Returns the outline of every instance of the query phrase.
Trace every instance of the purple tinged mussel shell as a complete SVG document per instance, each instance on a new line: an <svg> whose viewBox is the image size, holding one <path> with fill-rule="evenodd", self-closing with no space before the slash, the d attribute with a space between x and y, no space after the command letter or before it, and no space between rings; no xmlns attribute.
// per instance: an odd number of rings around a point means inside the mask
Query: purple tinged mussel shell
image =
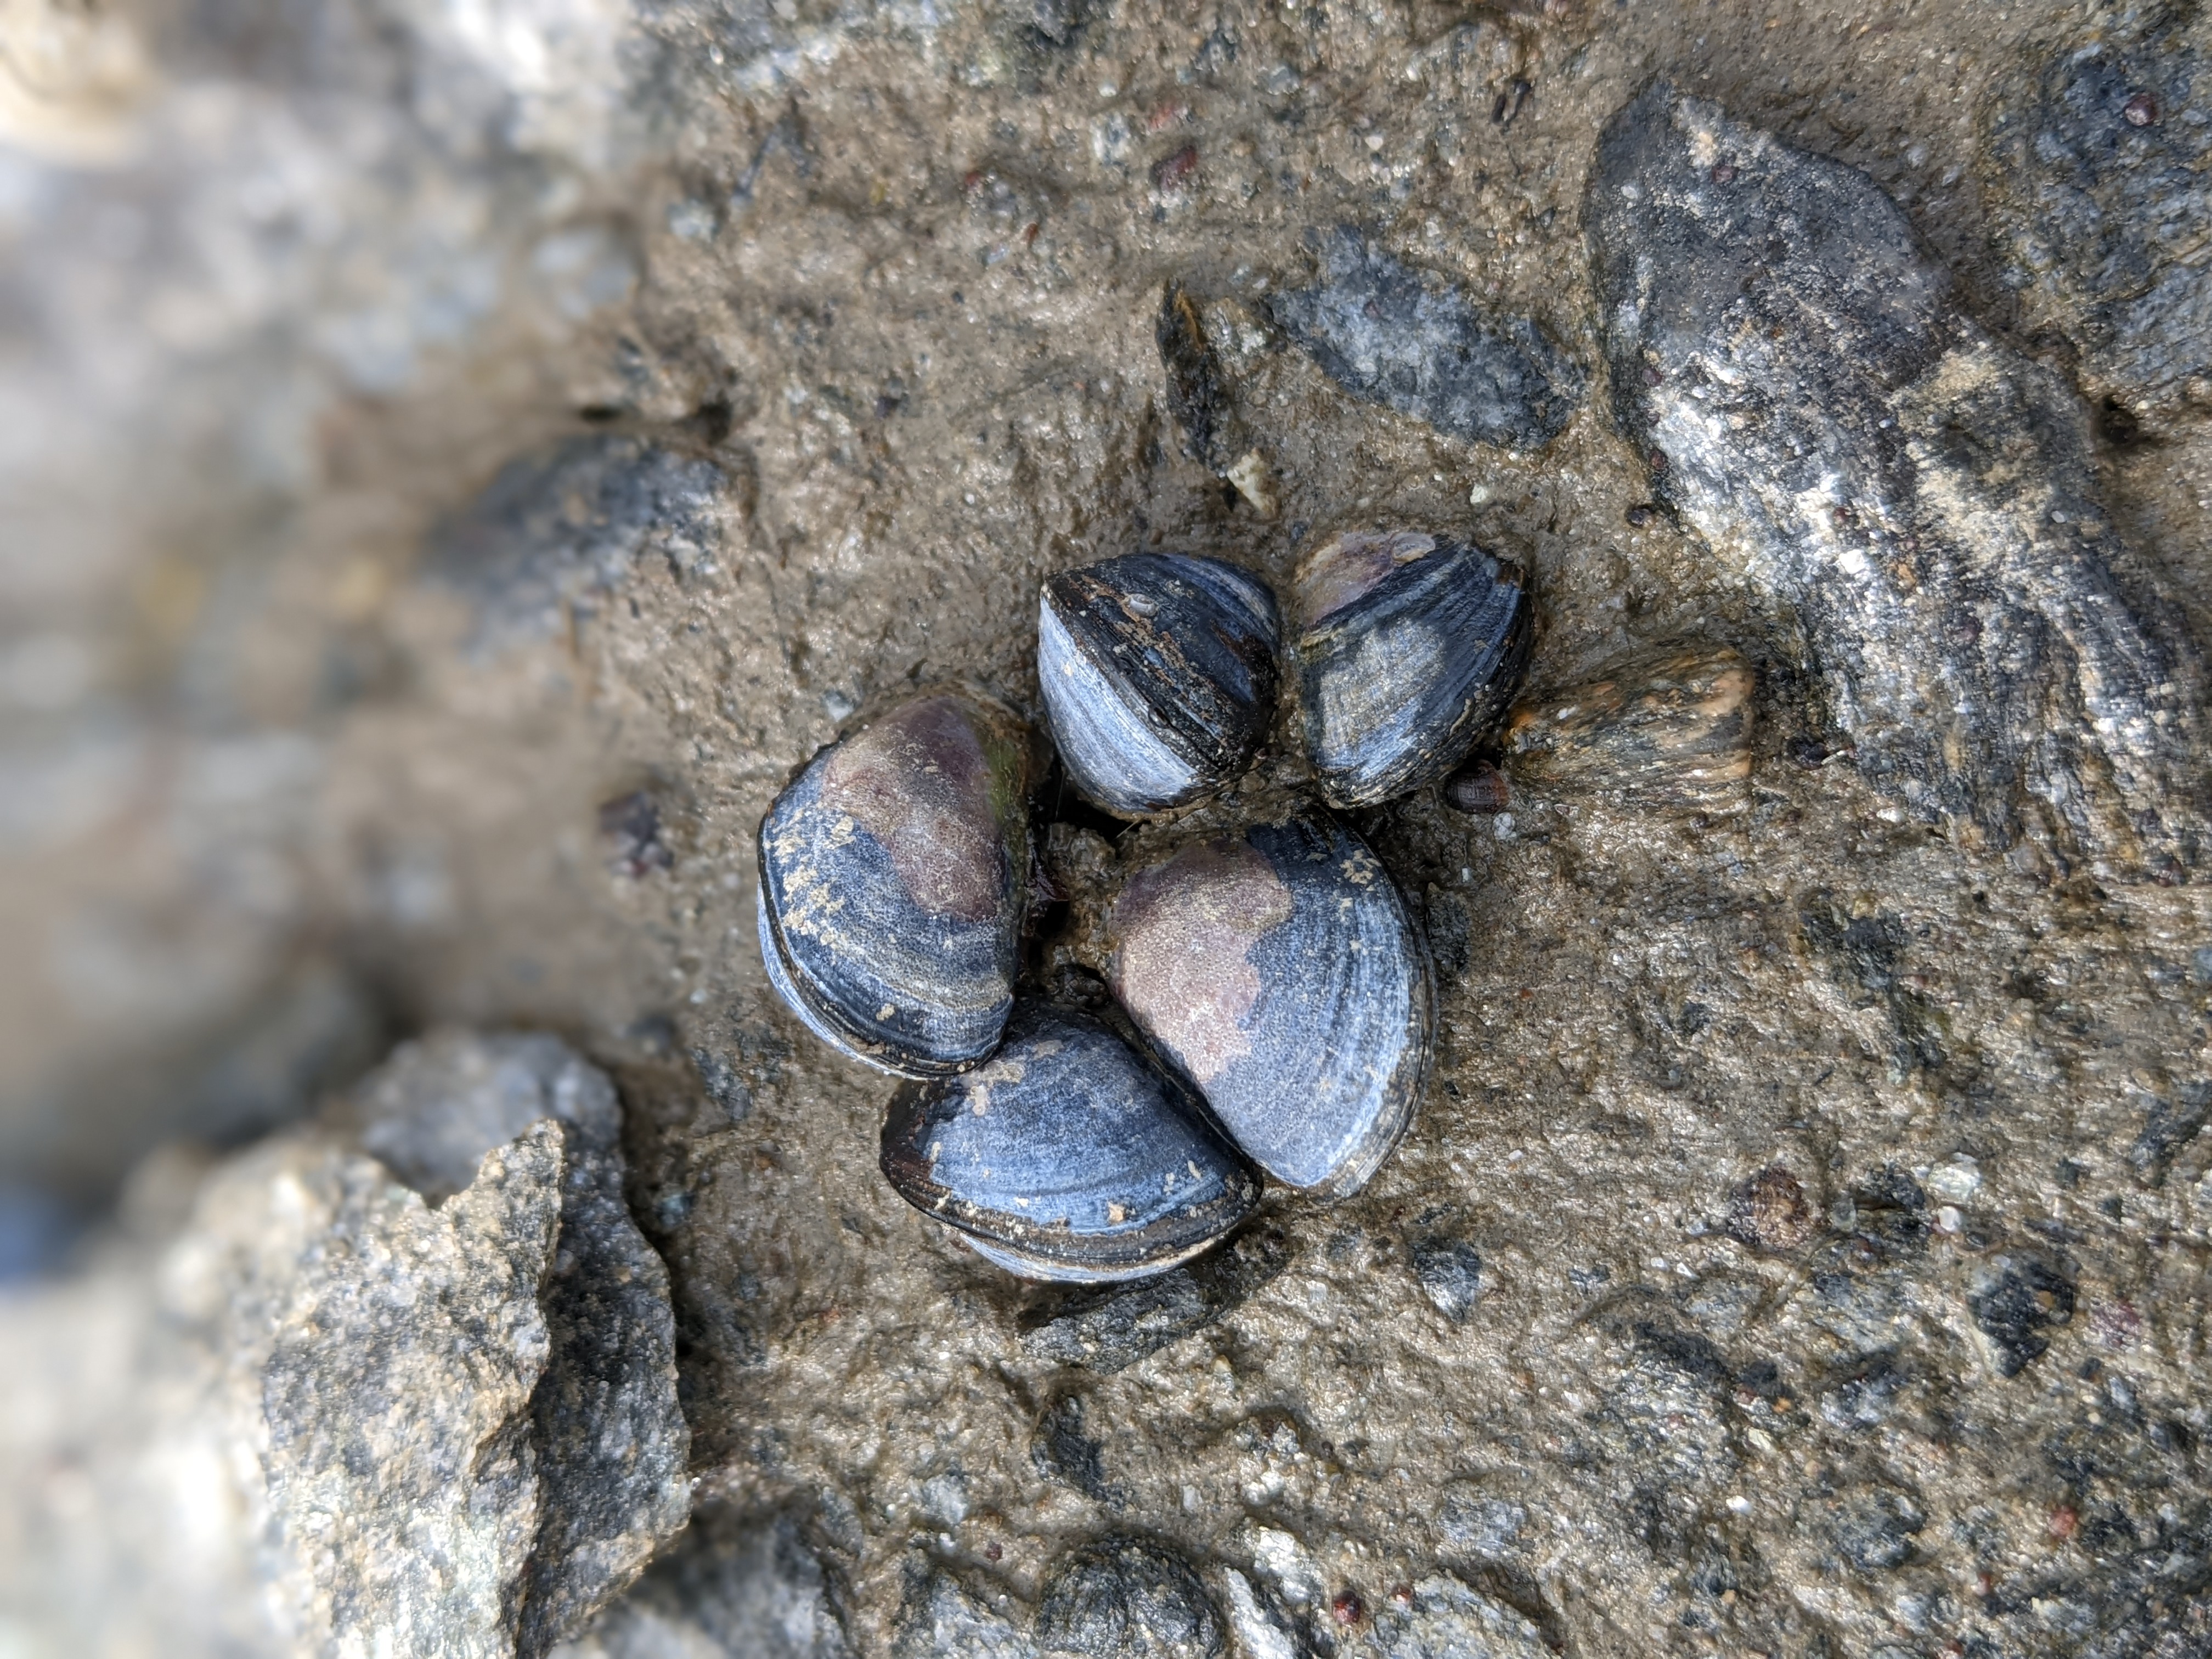
<svg viewBox="0 0 2212 1659"><path fill-rule="evenodd" d="M1280 623L1273 594L1259 577L1216 559L1176 554L1136 554L1060 573L1045 582L1040 600L1039 675L1049 722L1069 777L1085 797L1116 815L1140 817L1178 807L1212 793L1249 768L1273 720L1278 690Z"/></svg>
<svg viewBox="0 0 2212 1659"><path fill-rule="evenodd" d="M1328 538L1302 562L1295 577L1293 607L1298 629L1292 645L1306 744L1324 799L1339 809L1376 805L1440 781L1498 726L1525 674L1533 640L1533 614L1521 570L1478 547L1420 531L1358 529Z"/></svg>
<svg viewBox="0 0 2212 1659"><path fill-rule="evenodd" d="M1028 793L1035 769L1031 732L999 703L966 691L935 690L907 699L819 752L779 795L760 826L758 927L763 959L775 988L816 1035L846 1054L895 1074L927 1079L959 1072L986 1058L997 1045L1011 1010L1029 892Z"/></svg>
<svg viewBox="0 0 2212 1659"><path fill-rule="evenodd" d="M1263 1188L1257 1174L1206 1124L1200 1106L1182 1085L1091 1015L1026 998L1013 1012L1002 1048L984 1065L953 1079L904 1085L892 1099L881 1133L880 1165L888 1181L911 1205L954 1228L966 1243L994 1263L1028 1277L1080 1283L1131 1279L1158 1273L1201 1251L1235 1227L1257 1205Z"/></svg>
<svg viewBox="0 0 2212 1659"><path fill-rule="evenodd" d="M1297 807L1230 833L1194 839L1133 872L1114 899L1104 922L1108 984L1136 1024L1199 1089L1216 1121L1267 1174L1293 1187L1336 1197L1358 1191L1389 1155L1408 1127L1425 1085L1433 1043L1433 986L1427 950L1394 882L1365 843L1324 812Z"/></svg>

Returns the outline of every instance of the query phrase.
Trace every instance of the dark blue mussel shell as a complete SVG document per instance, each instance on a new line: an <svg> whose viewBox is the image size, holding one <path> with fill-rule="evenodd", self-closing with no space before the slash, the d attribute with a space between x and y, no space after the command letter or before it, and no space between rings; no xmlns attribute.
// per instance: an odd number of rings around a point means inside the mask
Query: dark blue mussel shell
<svg viewBox="0 0 2212 1659"><path fill-rule="evenodd" d="M1030 729L1001 705L965 692L939 691L911 698L817 754L774 802L759 830L758 939L771 982L815 1034L845 1053L897 1075L944 1076L977 1063L994 1049L1010 1012L1029 889L1028 795L1032 763Z"/></svg>
<svg viewBox="0 0 2212 1659"><path fill-rule="evenodd" d="M1432 1045L1433 992L1427 951L1392 879L1361 839L1322 811L1299 810L1228 835L1193 840L1134 872L1115 898L1106 921L1109 985L1136 1024L1200 1091L1215 1121L1269 1175L1293 1187L1341 1197L1363 1187L1404 1133L1424 1089Z"/></svg>
<svg viewBox="0 0 2212 1659"><path fill-rule="evenodd" d="M903 1086L893 1098L881 1134L880 1167L894 1188L913 1206L958 1230L964 1241L991 1261L1029 1277L1068 1281L1120 1280L1159 1272L1197 1253L1227 1233L1258 1204L1261 1181L1205 1123L1199 1106L1181 1086L1090 1015L1029 1000L1014 1011L1003 1047L987 1064L954 1079Z"/></svg>
<svg viewBox="0 0 2212 1659"><path fill-rule="evenodd" d="M1303 562L1296 576L1299 698L1308 749L1324 799L1339 808L1374 805L1439 781L1500 723L1526 671L1533 638L1531 606L1520 569L1474 546L1419 532L1359 530L1333 537Z"/></svg>
<svg viewBox="0 0 2212 1659"><path fill-rule="evenodd" d="M1260 578L1218 560L1176 554L1136 554L1061 573L1045 582L1040 602L1039 673L1050 724L1068 775L1085 798L1123 817L1143 817L1188 803L1216 791L1249 767L1272 722L1278 687L1279 613L1273 594Z"/></svg>

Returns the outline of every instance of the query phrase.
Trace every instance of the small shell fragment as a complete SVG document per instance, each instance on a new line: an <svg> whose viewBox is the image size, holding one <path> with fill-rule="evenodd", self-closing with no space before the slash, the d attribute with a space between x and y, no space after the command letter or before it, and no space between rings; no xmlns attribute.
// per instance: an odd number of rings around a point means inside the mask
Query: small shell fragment
<svg viewBox="0 0 2212 1659"><path fill-rule="evenodd" d="M1505 811L1511 804L1511 792L1507 779L1491 761L1482 760L1471 763L1447 780L1442 789L1446 803L1458 811L1470 814L1493 815Z"/></svg>

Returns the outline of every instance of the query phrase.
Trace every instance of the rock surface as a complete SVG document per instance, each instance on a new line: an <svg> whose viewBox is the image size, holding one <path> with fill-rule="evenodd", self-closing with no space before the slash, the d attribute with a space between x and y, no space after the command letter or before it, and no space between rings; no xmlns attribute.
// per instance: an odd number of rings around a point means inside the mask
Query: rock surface
<svg viewBox="0 0 2212 1659"><path fill-rule="evenodd" d="M714 573L732 507L730 480L715 463L630 436L606 434L576 438L506 465L483 493L433 533L426 555L426 572L460 591L475 610L476 640L484 648L562 635L623 585L639 558L658 556L677 578Z"/></svg>
<svg viewBox="0 0 2212 1659"><path fill-rule="evenodd" d="M2126 410L2212 404L2212 259L2207 258L2202 228L2212 217L2212 18L2197 7L2124 3L2096 5L1992 90L1982 113L1984 173L2007 284L2021 292L2033 325L2059 331L2080 353L2092 393L2113 398Z"/></svg>
<svg viewBox="0 0 2212 1659"><path fill-rule="evenodd" d="M2122 545L2093 467L2087 413L2056 374L2011 352L1973 323L1894 204L1858 170L1806 153L1660 82L1621 110L1601 137L1586 208L1616 417L1651 468L1655 487L1698 532L1797 614L1833 720L1856 746L1857 769L1916 817L2002 849L2027 838L2056 861L2186 880L2204 841L2203 665L2173 610Z"/></svg>
<svg viewBox="0 0 2212 1659"><path fill-rule="evenodd" d="M626 1588L689 1515L688 1432L678 1411L665 1272L622 1206L618 1109L606 1079L552 1038L448 1035L404 1048L366 1084L338 1124L293 1131L211 1171L161 1265L150 1317L129 1356L152 1401L106 1480L124 1493L161 1486L173 1462L234 1518L213 1522L233 1599L169 1615L127 1555L114 1560L110 1606L73 1608L84 1651L129 1650L134 1631L170 1622L170 1650L507 1656L541 1655Z"/></svg>
<svg viewBox="0 0 2212 1659"><path fill-rule="evenodd" d="M708 1510L656 1562L647 1576L586 1635L554 1650L554 1659L848 1659L852 1652L819 1557L792 1516L744 1516Z"/></svg>
<svg viewBox="0 0 2212 1659"><path fill-rule="evenodd" d="M2129 1658L2203 1648L2212 1547L2203 1371L2212 1224L2208 890L2030 872L1926 831L1818 721L1796 617L1652 497L1646 460L1594 404L1534 453L1468 441L1346 392L1267 317L1270 295L1313 286L1310 234L1357 223L1480 315L1541 318L1571 356L1597 362L1581 210L1603 126L1655 70L1877 181L1992 325L2011 325L1975 169L1981 99L2079 25L2071 3L1748 5L1091 5L775 7L664 0L640 19L641 52L544 56L529 109L618 73L674 156L619 187L561 165L510 172L512 220L461 191L417 273L477 270L439 250L598 225L640 281L563 333L528 304L418 362L424 380L256 418L253 368L204 334L197 403L146 391L144 424L294 436L312 466L240 522L125 466L96 475L159 545L142 563L33 556L23 570L105 598L0 626L0 696L51 762L9 772L0 819L48 850L8 870L3 1058L92 1048L131 1060L143 1101L175 1102L220 1034L301 963L330 961L374 1023L558 1030L618 1085L630 1207L668 1267L701 1530L577 1639L709 1655L782 1641L860 1654L1036 1653L1045 1589L1079 1551L1135 1536L1187 1563L1244 1659L1527 1639L1584 1659L1710 1654ZM1059 1298L988 1268L908 1211L874 1168L885 1085L825 1054L772 1000L752 944L752 836L776 788L863 703L930 678L965 678L1034 712L1032 617L1045 574L1158 542L1285 578L1352 514L1454 524L1528 567L1541 611L1534 683L1570 688L1671 643L1731 644L1756 672L1739 810L1653 809L1592 786L1472 818L1415 797L1362 821L1380 861L1428 919L1439 965L1436 1079L1404 1144L1354 1200L1267 1202L1257 1270L1121 1299ZM0 1295L0 1644L54 1656L270 1652L234 1448L263 1421L260 1390L229 1391L226 1275L126 1269L104 1256L88 1278ZM2114 524L2184 590L2212 591L2200 522L2212 465L2188 400L2096 452ZM713 565L661 557L651 527L571 605L532 572L570 569L601 497L544 459L580 439L613 470L711 463ZM1181 449L1156 331L1164 278L1194 294L1231 411L1280 497L1274 518ZM544 551L518 559L512 641L471 648L500 592L411 573L512 461L552 494L503 520ZM119 1169L155 1119L110 1113L57 1066L8 1145L68 1133ZM83 180L27 198L90 216L48 250L128 245L112 196ZM216 228L271 198L247 166L176 202L180 222ZM200 313L125 291L85 326L125 347ZM1115 829L1045 792L1048 836L1110 863ZM44 380L9 441L80 406L66 375ZM239 1132L328 1079L286 1062L272 1088ZM467 140L439 152L464 170L508 150ZM252 1249L293 1246L245 1206ZM1279 730L1267 781L1299 781Z"/></svg>
<svg viewBox="0 0 2212 1659"><path fill-rule="evenodd" d="M1453 285L1427 281L1355 228L1339 226L1321 240L1316 285L1279 293L1270 303L1273 320L1335 380L1356 396L1420 419L1455 439L1532 450L1540 448L1566 424L1580 401L1585 381L1582 370L1525 317L1485 317Z"/></svg>

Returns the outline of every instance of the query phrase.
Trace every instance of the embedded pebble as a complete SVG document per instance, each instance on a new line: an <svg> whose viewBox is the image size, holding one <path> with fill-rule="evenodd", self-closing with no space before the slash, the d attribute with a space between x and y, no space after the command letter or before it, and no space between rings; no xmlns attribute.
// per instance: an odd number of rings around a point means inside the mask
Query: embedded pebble
<svg viewBox="0 0 2212 1659"><path fill-rule="evenodd" d="M2212 370L2212 264L2203 257L2203 228L2212 220L2212 14L2197 9L2145 7L2103 11L2032 47L2029 61L2001 78L1982 112L1978 167L2006 285L2020 294L2034 321L2057 328L2081 349L2084 377L2094 392L2113 395L2127 410L2175 405L2190 400L2190 385Z"/></svg>
<svg viewBox="0 0 2212 1659"><path fill-rule="evenodd" d="M1041 1659L1217 1659L1226 1651L1226 1633L1213 1600L1190 1565L1158 1543L1130 1537L1115 1537L1077 1549L1048 1574L1040 1597L1035 1629Z"/></svg>
<svg viewBox="0 0 2212 1659"><path fill-rule="evenodd" d="M1371 1635L1371 1652L1392 1659L1551 1659L1551 1651L1537 1626L1519 1613L1481 1594L1454 1577L1435 1575L1417 1580L1402 1604L1394 1599L1376 1611Z"/></svg>
<svg viewBox="0 0 2212 1659"><path fill-rule="evenodd" d="M1661 81L1620 111L1601 137L1585 205L1616 416L1662 495L1721 556L1796 612L1832 722L1854 743L1857 771L1911 817L1999 851L2027 841L2057 870L2086 856L2132 878L2186 879L2205 837L2203 662L2149 574L2118 541L2094 468L2087 413L2071 387L1979 328L1894 204L1856 169L1797 149Z"/></svg>
<svg viewBox="0 0 2212 1659"><path fill-rule="evenodd" d="M1340 227L1320 240L1318 283L1277 294L1270 305L1273 319L1328 375L1356 397L1424 420L1449 436L1518 449L1540 449L1567 425L1583 394L1583 371L1525 317L1486 315L1471 305L1456 285L1437 282L1412 270L1355 228Z"/></svg>
<svg viewBox="0 0 2212 1659"><path fill-rule="evenodd" d="M721 554L726 521L735 510L732 483L719 465L641 438L604 433L578 437L508 463L475 501L434 530L425 552L425 569L433 580L462 593L474 609L474 644L479 652L559 637L597 610L644 560L656 556L680 579L710 568Z"/></svg>

